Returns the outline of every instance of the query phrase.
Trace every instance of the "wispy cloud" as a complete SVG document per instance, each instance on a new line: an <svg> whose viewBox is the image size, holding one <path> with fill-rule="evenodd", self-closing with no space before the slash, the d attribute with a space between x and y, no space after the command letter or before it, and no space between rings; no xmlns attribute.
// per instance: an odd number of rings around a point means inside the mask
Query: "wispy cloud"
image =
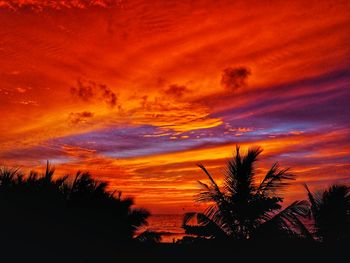
<svg viewBox="0 0 350 263"><path fill-rule="evenodd" d="M72 8L76 8L81 9L93 6L104 7L115 5L115 1L107 0L69 0L51 1L53 0L2 0L0 3L0 7L9 8L15 10L21 8L29 8L40 11L43 11L43 9L55 9L60 10L65 8L69 9Z"/></svg>
<svg viewBox="0 0 350 263"><path fill-rule="evenodd" d="M297 183L307 181L321 186L333 181L346 180L349 160L349 104L350 64L349 5L342 1L294 2L274 1L269 5L261 1L254 1L254 8L250 1L183 1L102 1L77 1L2 0L0 4L1 11L0 44L0 162L6 164L20 164L24 169L39 166L49 159L64 173L79 169L88 169L97 176L109 180L112 186L136 196L138 202L159 211L179 211L179 207L193 208L192 196L197 190L196 180L203 178L195 165L199 161L205 163L220 180L221 168L232 152L232 146L238 142L244 149L250 145L262 145L265 149L260 173L271 163L280 160L284 166L291 166L299 176L296 185L291 188L290 195L302 195ZM162 198L158 207L151 206Z"/></svg>

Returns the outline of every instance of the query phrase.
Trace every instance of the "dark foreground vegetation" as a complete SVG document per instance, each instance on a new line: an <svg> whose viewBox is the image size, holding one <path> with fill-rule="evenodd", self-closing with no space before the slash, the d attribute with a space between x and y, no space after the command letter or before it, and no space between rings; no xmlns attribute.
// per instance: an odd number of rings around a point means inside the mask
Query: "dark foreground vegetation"
<svg viewBox="0 0 350 263"><path fill-rule="evenodd" d="M122 198L121 192L110 192L106 190L107 184L93 179L89 173L78 172L72 181L67 176L54 179L54 171L48 163L44 173L31 172L26 177L17 169L4 168L0 169L0 209L1 213L0 220L1 231L0 238L0 248L4 248L2 252L15 250L14 255L20 251L34 252L39 255L47 253L57 256L83 255L93 253L102 249L112 248L121 244L130 246L138 242L160 242L160 236L156 233L146 231L136 236L136 231L141 227L147 225L147 219L150 215L147 210L133 208L133 200L129 198Z"/></svg>
<svg viewBox="0 0 350 263"><path fill-rule="evenodd" d="M208 208L202 213L188 213L184 216L183 227L188 235L174 244L159 243L160 237L157 233L146 231L140 234L138 230L147 224L148 211L134 208L132 199L122 197L120 192L108 192L106 183L94 180L89 173L78 172L74 178L63 177L55 179L53 170L49 164L43 174L32 172L28 175L23 175L18 169L4 168L0 169L0 262L131 262L135 261L154 262L209 262L222 260L234 262L270 262L281 262L337 260L344 257L349 259L350 231L350 188L345 185L332 185L327 190L312 193L305 184L305 200L297 200L285 207L280 190L294 180L294 175L287 169L281 168L275 163L263 178L257 178L255 163L261 151L260 147L251 149L243 156L237 146L235 156L228 162L222 187L218 185L212 176L204 166L198 165L208 176L209 184L201 183L203 190L197 197L197 201L208 203Z"/></svg>
<svg viewBox="0 0 350 263"><path fill-rule="evenodd" d="M220 188L211 175L204 166L199 165L209 178L210 185L199 182L204 189L197 197L197 201L212 204L202 213L187 213L184 218L183 225L186 233L195 235L199 238L205 238L226 241L230 240L235 241L253 240L258 241L273 240L277 242L282 240L295 241L311 241L327 243L344 242L350 242L350 188L345 185L332 185L326 190L312 193L306 184L304 186L309 200L297 200L282 208L283 198L280 191L294 179L294 175L287 169L281 169L278 163L274 164L261 179L257 180L255 163L262 149L258 148L249 149L246 155L241 155L240 148L236 146L236 155L228 162L224 176L224 185ZM197 223L193 225L189 224L193 218Z"/></svg>

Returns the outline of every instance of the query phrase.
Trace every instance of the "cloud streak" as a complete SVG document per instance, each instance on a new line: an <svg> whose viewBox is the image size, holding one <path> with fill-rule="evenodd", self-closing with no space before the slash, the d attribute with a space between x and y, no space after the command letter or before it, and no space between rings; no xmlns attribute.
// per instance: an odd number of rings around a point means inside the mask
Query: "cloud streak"
<svg viewBox="0 0 350 263"><path fill-rule="evenodd" d="M292 2L274 1L269 5L260 1L175 1L170 4L166 1L35 1L1 1L0 26L0 164L19 165L24 169L42 167L49 158L62 173L71 173L75 170L89 170L97 177L110 181L112 187L136 197L136 202L156 212L180 212L198 208L193 203L193 196L198 189L197 179L205 179L195 165L198 161L205 163L219 180L222 167L231 153L234 144L241 144L244 149L250 145L260 145L265 149L259 174L276 160L284 166L290 166L298 176L296 183L288 190L288 198L304 198L301 182L308 182L311 187L322 186L332 182L348 181L350 133L348 104L350 79L349 64L350 58L349 5L343 1Z"/></svg>
<svg viewBox="0 0 350 263"><path fill-rule="evenodd" d="M0 7L7 8L15 10L22 8L28 8L39 11L43 11L45 9L58 9L56 10L75 8L79 9L83 9L95 6L100 7L106 7L114 5L114 1L106 0L73 0L75 1L69 0L63 0L58 1L46 0L2 0L0 3Z"/></svg>

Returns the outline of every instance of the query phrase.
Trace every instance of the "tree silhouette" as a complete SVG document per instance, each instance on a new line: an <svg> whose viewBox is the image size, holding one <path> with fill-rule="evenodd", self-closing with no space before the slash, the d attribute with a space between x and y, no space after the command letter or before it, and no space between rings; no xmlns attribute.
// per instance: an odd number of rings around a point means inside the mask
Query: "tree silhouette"
<svg viewBox="0 0 350 263"><path fill-rule="evenodd" d="M350 241L350 187L345 185L331 185L328 189L314 193L311 192L305 183L305 187L307 191L311 209L311 212L316 239L327 243L341 241Z"/></svg>
<svg viewBox="0 0 350 263"><path fill-rule="evenodd" d="M73 247L102 247L106 244L115 244L123 242L148 241L147 236L152 241L159 242L160 236L156 233L143 234L142 239L135 239L137 230L141 227L147 225L147 219L151 213L144 209L133 208L134 204L132 198L122 198L121 192L108 192L107 183L98 181L92 178L88 172L77 172L73 181L69 181L69 176L54 178L54 170L48 162L45 172L41 174L31 171L28 176L24 176L18 169L0 168L0 208L2 212L0 219L1 232L0 243L9 243L11 239L16 242L35 243L39 245L56 244L64 244Z"/></svg>
<svg viewBox="0 0 350 263"><path fill-rule="evenodd" d="M257 158L262 151L260 147L249 149L246 155L241 155L239 146L236 146L236 153L234 157L228 161L226 170L224 176L224 185L220 188L211 175L203 165L198 165L209 178L210 184L199 182L203 188L197 197L197 201L212 204L202 213L188 213L184 216L183 223L183 227L186 233L209 238L221 239L244 240L261 238L267 235L271 238L273 237L310 236L309 232L299 218L304 217L308 214L308 205L306 201L296 201L291 204L282 210L281 204L284 199L277 193L280 189L287 185L289 181L294 179L294 175L290 173L288 169L281 169L277 162L272 166L260 183L256 183L257 179L255 165ZM196 220L196 224L190 223Z"/></svg>

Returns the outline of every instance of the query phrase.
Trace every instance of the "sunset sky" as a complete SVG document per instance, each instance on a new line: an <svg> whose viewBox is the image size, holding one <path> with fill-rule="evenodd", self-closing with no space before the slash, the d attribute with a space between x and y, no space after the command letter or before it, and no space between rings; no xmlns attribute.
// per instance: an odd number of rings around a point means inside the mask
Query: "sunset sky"
<svg viewBox="0 0 350 263"><path fill-rule="evenodd" d="M297 178L285 193L286 200L306 197L301 183L307 182L312 190L337 182L350 182L350 1L193 1L63 0L0 0L0 165L20 167L24 171L43 168L47 159L56 167L57 175L88 170L97 178L110 181L110 188L123 191L124 195L134 197L138 206L146 207L154 213L179 213L202 208L192 200L199 187L197 180L207 180L196 164L203 163L219 181L225 162L233 153L235 144L240 144L244 150L249 146L262 146L264 150L259 163L259 174L263 172L276 161L296 174Z"/></svg>

